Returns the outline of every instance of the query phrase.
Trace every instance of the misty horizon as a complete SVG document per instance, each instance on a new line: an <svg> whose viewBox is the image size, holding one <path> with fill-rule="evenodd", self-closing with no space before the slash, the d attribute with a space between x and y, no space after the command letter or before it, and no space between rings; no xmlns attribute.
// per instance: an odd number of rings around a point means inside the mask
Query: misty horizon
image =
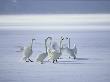
<svg viewBox="0 0 110 82"><path fill-rule="evenodd" d="M1 0L0 3L0 28L1 30L5 29L22 30L39 30L46 31L44 30L51 31L75 31L84 30L88 31L91 30L106 31L110 31L110 1L108 0Z"/></svg>

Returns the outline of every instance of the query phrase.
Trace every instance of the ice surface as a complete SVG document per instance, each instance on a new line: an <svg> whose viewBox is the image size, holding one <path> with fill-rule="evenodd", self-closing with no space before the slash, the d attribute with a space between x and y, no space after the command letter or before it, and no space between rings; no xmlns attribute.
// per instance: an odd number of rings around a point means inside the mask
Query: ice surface
<svg viewBox="0 0 110 82"><path fill-rule="evenodd" d="M0 31L0 82L110 82L110 36L110 32L46 32L28 31ZM36 38L38 40L34 43L33 48L34 53L31 57L32 60L36 61L36 59L40 53L45 53L44 38L51 36L57 41L59 40L62 35L65 36L70 36L71 40L71 49L73 45L72 44L76 43L78 50L77 58L76 60L72 59L69 59L67 54L63 54L61 58L61 59L58 60L58 63L54 64L50 62L47 61L47 59L45 59L44 64L40 64L36 62L21 62L20 60L22 56L22 53L20 52L16 52L16 50L20 49L15 46L25 46L29 44L32 38Z"/></svg>

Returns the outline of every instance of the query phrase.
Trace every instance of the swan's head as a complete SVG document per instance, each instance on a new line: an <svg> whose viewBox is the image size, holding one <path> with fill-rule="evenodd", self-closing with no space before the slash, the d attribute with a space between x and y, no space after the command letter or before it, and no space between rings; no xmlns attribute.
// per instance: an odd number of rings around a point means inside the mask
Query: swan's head
<svg viewBox="0 0 110 82"><path fill-rule="evenodd" d="M33 38L32 41L36 40L37 39Z"/></svg>
<svg viewBox="0 0 110 82"><path fill-rule="evenodd" d="M65 37L61 36L61 40L64 40L64 38Z"/></svg>
<svg viewBox="0 0 110 82"><path fill-rule="evenodd" d="M65 39L70 41L70 37L65 37Z"/></svg>
<svg viewBox="0 0 110 82"><path fill-rule="evenodd" d="M48 45L49 42L49 46L51 46L52 38L52 37L48 37L44 40L46 41L46 45Z"/></svg>
<svg viewBox="0 0 110 82"><path fill-rule="evenodd" d="M48 39L52 40L52 37L47 37L47 41Z"/></svg>
<svg viewBox="0 0 110 82"><path fill-rule="evenodd" d="M67 40L70 38L66 37Z"/></svg>

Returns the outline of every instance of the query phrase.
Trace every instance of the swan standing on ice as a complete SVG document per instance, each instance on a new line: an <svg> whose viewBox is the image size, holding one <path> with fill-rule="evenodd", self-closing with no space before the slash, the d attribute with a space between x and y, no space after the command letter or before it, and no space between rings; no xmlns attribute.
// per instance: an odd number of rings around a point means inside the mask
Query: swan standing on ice
<svg viewBox="0 0 110 82"><path fill-rule="evenodd" d="M43 60L48 56L47 49L47 43L48 39L52 40L52 37L47 37L45 40L45 46L46 52L39 55L37 59L37 62L41 62L39 63L43 64ZM51 43L50 44L51 46Z"/></svg>
<svg viewBox="0 0 110 82"><path fill-rule="evenodd" d="M66 36L67 41L69 39L69 48L66 48L68 54L69 52L70 56L71 56L75 59L76 59L77 49L76 45L75 43L73 49L70 48L70 38L68 38ZM69 58L70 58L70 57L69 56Z"/></svg>
<svg viewBox="0 0 110 82"><path fill-rule="evenodd" d="M28 58L32 55L33 51L32 52L33 41L36 39L32 39L31 44L28 46L24 48L23 53L23 60L27 61L25 62L30 62L28 61L33 62L31 59Z"/></svg>
<svg viewBox="0 0 110 82"><path fill-rule="evenodd" d="M56 60L57 63L57 58L58 60L61 55L62 55L61 48L62 50L61 45L64 38L61 37L60 44L60 52L54 50L54 51L50 49L48 49L48 57L50 61L50 59L54 61L53 62L54 64Z"/></svg>

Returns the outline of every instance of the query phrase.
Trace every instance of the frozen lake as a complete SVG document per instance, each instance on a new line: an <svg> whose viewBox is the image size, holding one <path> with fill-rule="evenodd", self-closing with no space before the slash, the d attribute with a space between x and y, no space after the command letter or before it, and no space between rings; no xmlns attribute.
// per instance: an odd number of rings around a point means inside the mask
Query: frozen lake
<svg viewBox="0 0 110 82"><path fill-rule="evenodd" d="M110 82L110 32L48 32L28 31L16 31L0 30L0 82ZM62 36L67 36L71 37L71 43L71 47L73 46L72 44L75 43L76 43L78 50L77 58L76 60L70 59L68 59L68 55L63 55L62 58L64 59L59 59L57 64L55 64L48 62L45 60L44 64L39 64L36 62L25 62L27 63L20 62L21 56L22 58L22 53L18 52L15 51L19 49L15 46L26 46L30 42L32 38L36 38L37 39L33 46L34 49L33 50L34 52L31 58L31 59L35 61L36 57L45 50L44 45L44 38L49 37L47 36L52 36L56 41Z"/></svg>

